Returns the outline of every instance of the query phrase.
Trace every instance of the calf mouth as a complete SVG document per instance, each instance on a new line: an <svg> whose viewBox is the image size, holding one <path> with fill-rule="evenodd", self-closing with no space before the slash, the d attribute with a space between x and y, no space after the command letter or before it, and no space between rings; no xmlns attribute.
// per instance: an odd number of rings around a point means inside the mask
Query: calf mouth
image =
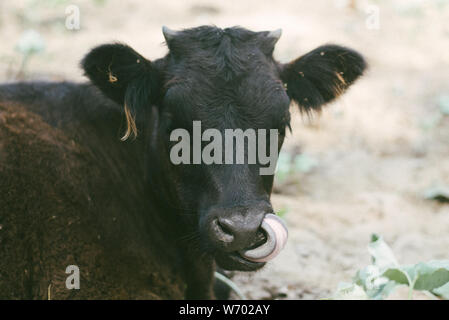
<svg viewBox="0 0 449 320"><path fill-rule="evenodd" d="M260 262L252 261L246 258L245 257L244 252L252 250L262 246L266 243L268 239L265 231L261 230L257 233L253 242L246 250L223 253L216 256L216 261L218 265L222 268L227 270L250 271L255 271L262 268L266 263L264 262Z"/></svg>
<svg viewBox="0 0 449 320"><path fill-rule="evenodd" d="M215 259L218 266L226 270L234 271L255 271L260 269L265 266L266 262L257 262L251 261L243 257L239 252L235 251L236 252L226 253L225 252L216 254Z"/></svg>
<svg viewBox="0 0 449 320"><path fill-rule="evenodd" d="M262 223L261 227L249 247L239 251L217 254L215 259L218 265L224 269L230 270L249 271L254 271L261 268L269 261L276 257L284 247L288 237L288 231L282 219L273 214L268 214Z"/></svg>

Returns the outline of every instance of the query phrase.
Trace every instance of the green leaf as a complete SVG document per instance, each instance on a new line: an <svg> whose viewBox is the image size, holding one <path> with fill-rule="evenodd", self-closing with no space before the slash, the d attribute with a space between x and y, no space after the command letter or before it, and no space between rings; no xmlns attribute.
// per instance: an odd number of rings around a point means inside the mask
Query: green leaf
<svg viewBox="0 0 449 320"><path fill-rule="evenodd" d="M398 266L398 263L390 247L384 242L382 238L374 234L372 236L372 240L368 246L368 250L371 255L372 259L374 265L378 266L380 268L384 268L392 266Z"/></svg>
<svg viewBox="0 0 449 320"><path fill-rule="evenodd" d="M340 284L334 296L334 299L384 299L390 295L397 287L405 285L409 287L409 298L412 298L412 294L413 290L418 290L425 291L428 295L432 294L437 295L444 299L449 299L449 260L434 260L424 263L424 262L413 265L399 265L391 249L383 240L380 236L373 234L368 249L371 255L373 264L366 267L358 271L353 280L353 284L344 283Z"/></svg>
<svg viewBox="0 0 449 320"><path fill-rule="evenodd" d="M397 285L404 284L409 284L407 275L404 271L400 269L397 261L391 249L383 240L380 236L373 234L371 237L371 241L368 247L372 260L372 264L363 269L359 270L354 278L354 282L358 285L363 287L367 295L371 299L384 299L394 290Z"/></svg>
<svg viewBox="0 0 449 320"><path fill-rule="evenodd" d="M365 268L358 271L354 279L355 284L362 286L366 293L369 298L378 300L381 299L385 299L395 288L399 283L390 279L382 274L382 270L376 265L370 265ZM408 284L406 277L406 284Z"/></svg>
<svg viewBox="0 0 449 320"><path fill-rule="evenodd" d="M407 284L415 290L428 291L432 291L449 283L449 260L434 260L426 263L421 263L414 265L401 266L400 268L388 268L382 275L399 284Z"/></svg>
<svg viewBox="0 0 449 320"><path fill-rule="evenodd" d="M387 282L378 288L377 292L375 292L371 293L370 297L373 299L380 300L382 300L386 298L397 288L398 285L399 284L394 281L389 281Z"/></svg>
<svg viewBox="0 0 449 320"><path fill-rule="evenodd" d="M369 299L369 298L362 287L355 284L342 282L341 284L340 282L336 291L331 299L336 300L365 300Z"/></svg>
<svg viewBox="0 0 449 320"><path fill-rule="evenodd" d="M288 213L289 209L285 207L282 208L276 212L276 216L277 215L282 218L283 217Z"/></svg>
<svg viewBox="0 0 449 320"><path fill-rule="evenodd" d="M444 285L449 282L449 260L442 260L438 261L434 260L426 263L420 263L416 265L415 269L416 275L415 274L416 280L414 288L417 290L426 290L431 291Z"/></svg>
<svg viewBox="0 0 449 320"><path fill-rule="evenodd" d="M407 274L403 269L399 268L388 268L382 275L390 280L395 282L399 284L402 284L409 285L409 279L407 276Z"/></svg>
<svg viewBox="0 0 449 320"><path fill-rule="evenodd" d="M449 282L444 285L438 288L432 290L433 293L439 296L444 299L449 300Z"/></svg>

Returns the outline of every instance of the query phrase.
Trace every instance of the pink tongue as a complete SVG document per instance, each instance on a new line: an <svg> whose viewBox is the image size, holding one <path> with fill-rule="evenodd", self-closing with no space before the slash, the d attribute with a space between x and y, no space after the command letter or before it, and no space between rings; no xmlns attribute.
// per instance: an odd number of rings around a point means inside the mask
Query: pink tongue
<svg viewBox="0 0 449 320"><path fill-rule="evenodd" d="M263 220L262 227L265 231L267 235L267 242L259 247L254 249L241 252L242 256L251 261L258 262L266 262L276 257L281 251L284 247L287 241L288 235L288 231L282 219L277 216L273 214L267 214Z"/></svg>

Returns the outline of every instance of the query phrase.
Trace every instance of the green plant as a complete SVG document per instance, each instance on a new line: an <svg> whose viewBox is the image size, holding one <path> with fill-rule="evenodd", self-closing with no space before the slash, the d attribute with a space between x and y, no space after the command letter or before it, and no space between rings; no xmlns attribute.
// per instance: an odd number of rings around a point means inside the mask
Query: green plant
<svg viewBox="0 0 449 320"><path fill-rule="evenodd" d="M277 215L282 218L286 217L285 216L289 211L289 209L285 207L283 207L277 211L276 214Z"/></svg>
<svg viewBox="0 0 449 320"><path fill-rule="evenodd" d="M22 56L22 61L20 67L18 71L18 78L23 77L28 63L31 57L35 55L40 53L45 50L45 44L44 40L40 34L36 30L31 29L24 32L21 36L17 43L15 48Z"/></svg>
<svg viewBox="0 0 449 320"><path fill-rule="evenodd" d="M372 259L372 264L358 271L352 283L340 283L336 291L331 299L385 299L399 286L408 286L408 298L412 300L414 290L424 291L430 296L434 298L449 299L449 260L434 260L424 263L423 262L413 265L400 265L397 261L390 247L385 243L381 237L373 235L370 243L368 249Z"/></svg>
<svg viewBox="0 0 449 320"><path fill-rule="evenodd" d="M313 157L307 154L302 154L294 155L286 151L282 151L279 155L275 174L278 181L283 181L292 175L298 173L305 174L310 172L318 166L318 161Z"/></svg>

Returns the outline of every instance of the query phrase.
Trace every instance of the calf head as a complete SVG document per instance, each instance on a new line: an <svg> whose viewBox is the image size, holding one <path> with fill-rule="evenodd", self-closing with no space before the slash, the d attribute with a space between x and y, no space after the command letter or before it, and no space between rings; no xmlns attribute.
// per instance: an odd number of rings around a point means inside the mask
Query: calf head
<svg viewBox="0 0 449 320"><path fill-rule="evenodd" d="M268 166L257 158L255 162L232 163L199 163L192 160L196 151L193 141L188 141L192 151L186 155L187 162L175 163L170 157L170 151L178 141L173 141L173 130L180 129L194 139L194 123L200 123L202 134L208 129L225 137L227 129L258 130L276 130L276 140L257 136L257 140L264 139L268 151L274 142L277 152L281 148L290 120L290 106L292 102L305 112L317 110L343 93L364 71L366 64L361 55L350 49L335 45L324 45L286 64L279 63L273 57L274 47L281 34L280 30L269 32L254 32L238 27L223 29L206 26L174 32L164 27L163 32L170 52L164 57L154 61L149 61L129 47L122 44L110 44L97 47L84 58L82 65L87 76L107 96L122 106L127 120L127 129L123 138L138 134L145 111L152 110L152 132L148 141L151 157L149 172L158 172L170 186L165 190L161 190L160 197L166 199L166 194L170 194L170 203L178 209L187 228L192 227L196 230L194 238L202 252L212 255L221 268L239 270L256 270L264 265L264 259L251 259L243 253L262 246L268 241L265 229L261 229L264 220L273 210L270 203L270 197L273 181L273 174L261 174L260 169ZM210 154L215 159L230 157L237 158L239 152L243 152L245 159L249 158L248 149L229 151L225 146L223 155ZM200 141L200 148L212 139L210 135ZM219 141L218 145L226 145L225 141Z"/></svg>

